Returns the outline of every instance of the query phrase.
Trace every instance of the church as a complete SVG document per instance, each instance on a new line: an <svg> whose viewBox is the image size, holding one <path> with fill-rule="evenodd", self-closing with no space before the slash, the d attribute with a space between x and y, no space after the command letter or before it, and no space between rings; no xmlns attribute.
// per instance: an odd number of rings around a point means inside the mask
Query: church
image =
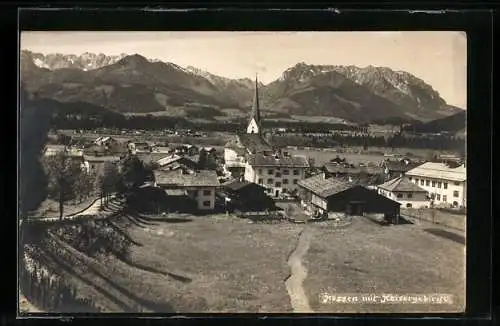
<svg viewBox="0 0 500 326"><path fill-rule="evenodd" d="M258 184L264 187L269 195L275 198L279 197L284 193L294 194L298 188L298 182L305 178L306 171L309 167L308 161L305 156L291 155L286 151L273 145L264 137L261 122L259 98L258 82L256 77L255 86L255 90L250 118L246 131L246 133L239 133L225 145L224 151L225 169L226 172L237 178L242 178L247 181Z"/></svg>

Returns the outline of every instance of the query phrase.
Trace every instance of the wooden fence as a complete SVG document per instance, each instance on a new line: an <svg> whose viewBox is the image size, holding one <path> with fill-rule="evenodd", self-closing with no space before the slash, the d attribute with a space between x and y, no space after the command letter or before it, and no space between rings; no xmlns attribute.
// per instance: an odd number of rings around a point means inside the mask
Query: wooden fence
<svg viewBox="0 0 500 326"><path fill-rule="evenodd" d="M461 231L465 231L466 223L466 215L453 214L442 210L433 208L421 209L401 208L401 215L409 217L413 219L417 222L422 221L429 222L435 224L442 225L449 228L456 229Z"/></svg>

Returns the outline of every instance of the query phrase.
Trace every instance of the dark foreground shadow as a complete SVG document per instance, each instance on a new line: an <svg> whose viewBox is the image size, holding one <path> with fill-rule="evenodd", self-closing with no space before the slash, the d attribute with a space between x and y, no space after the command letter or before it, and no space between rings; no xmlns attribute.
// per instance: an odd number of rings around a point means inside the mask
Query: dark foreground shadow
<svg viewBox="0 0 500 326"><path fill-rule="evenodd" d="M425 231L434 235L440 237L456 242L460 244L465 245L465 238L455 233L440 229L425 229Z"/></svg>

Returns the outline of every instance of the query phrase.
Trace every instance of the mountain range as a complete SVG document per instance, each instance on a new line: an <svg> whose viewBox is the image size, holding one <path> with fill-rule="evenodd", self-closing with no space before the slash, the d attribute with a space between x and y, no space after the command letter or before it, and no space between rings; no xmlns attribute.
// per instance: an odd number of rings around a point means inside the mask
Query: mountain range
<svg viewBox="0 0 500 326"><path fill-rule="evenodd" d="M206 119L218 119L247 118L256 84L252 79L232 79L216 75L191 66L185 68L169 62L146 58L138 54L130 55L109 56L102 54L85 53L81 55L43 54L22 50L20 59L21 81L27 91L43 98L48 98L63 102L82 102L100 106L125 114L140 114L151 113L171 116L198 117ZM396 71L383 67L365 67L325 65L309 65L305 63L299 63L288 69L276 80L266 85L258 83L263 117L275 115L285 117L307 116L322 117L334 117L360 123L378 119L395 118L425 122L453 115L464 110L447 104L433 88L422 80L406 72Z"/></svg>

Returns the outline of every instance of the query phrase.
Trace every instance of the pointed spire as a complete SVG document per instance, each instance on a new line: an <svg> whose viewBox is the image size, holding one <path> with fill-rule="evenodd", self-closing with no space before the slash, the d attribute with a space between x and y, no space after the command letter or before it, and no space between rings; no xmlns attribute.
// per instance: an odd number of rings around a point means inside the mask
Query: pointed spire
<svg viewBox="0 0 500 326"><path fill-rule="evenodd" d="M255 91L254 96L252 109L252 113L251 118L254 118L257 123L260 123L260 110L259 103L258 84L258 77L256 73L255 84Z"/></svg>

